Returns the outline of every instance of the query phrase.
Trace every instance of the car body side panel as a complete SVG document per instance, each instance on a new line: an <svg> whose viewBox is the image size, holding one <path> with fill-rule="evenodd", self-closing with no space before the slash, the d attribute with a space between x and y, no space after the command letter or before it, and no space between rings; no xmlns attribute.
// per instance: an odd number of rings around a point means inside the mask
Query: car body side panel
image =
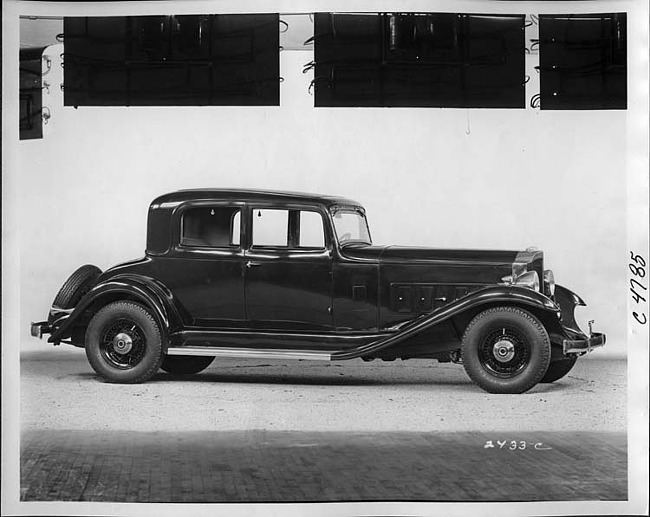
<svg viewBox="0 0 650 517"><path fill-rule="evenodd" d="M178 250L152 260L146 273L160 280L173 294L174 299L188 312L193 324L211 327L232 327L236 328L244 326L246 321L243 272L244 264L243 252L233 251L201 250L196 249L189 251Z"/></svg>
<svg viewBox="0 0 650 517"><path fill-rule="evenodd" d="M568 289L557 286L562 309L545 296L535 291L521 287L500 285L483 288L428 313L410 318L380 332L372 325L376 320L376 305L352 300L360 310L356 314L367 314L367 329L363 331L347 329L315 334L310 338L305 334L295 342L311 343L310 348L322 348L314 346L314 339L323 341L322 347L332 350L332 360L351 359L357 357L413 357L424 354L453 350L458 347L458 334L454 341L452 319L464 313L499 304L519 306L547 314L559 335L571 338L584 337L573 319L573 308L585 303ZM50 338L50 342L58 342L67 337L75 326L81 323L87 310L94 306L102 306L104 300L129 298L138 301L150 308L159 322L165 336L182 335L185 329L191 328L194 321L174 296L169 288L159 281L147 276L120 272L126 269L145 269L152 266L146 258L115 269L116 275L103 279L85 296L69 317L63 319ZM284 332L264 333L264 347L283 347L287 339L297 333L288 329ZM362 279L355 282L376 278L376 267L372 264L355 264L353 268L348 264L348 270ZM220 336L222 331L217 331L212 334L206 333L202 338L205 346L222 347ZM258 331L249 327L240 332L241 340L255 340ZM194 325L195 331L200 333L202 328L207 330L211 327Z"/></svg>
<svg viewBox="0 0 650 517"><path fill-rule="evenodd" d="M342 331L359 331L376 332L378 328L378 266L376 262L352 261L348 260L344 261L338 260L333 263L333 315L336 328Z"/></svg>
<svg viewBox="0 0 650 517"><path fill-rule="evenodd" d="M547 313L556 320L560 318L560 309L554 302L538 292L523 287L503 286L493 286L482 289L432 312L401 323L389 329L395 332L383 338L354 349L342 351L332 354L332 360L351 359L357 357L371 357L390 347L403 343L434 327L468 311L483 307L488 307L500 304L525 307ZM432 350L436 350L436 344L432 342Z"/></svg>
<svg viewBox="0 0 650 517"><path fill-rule="evenodd" d="M388 259L391 253L389 248L381 257L380 270L379 305L380 309L379 328L386 329L412 320L420 315L432 312L483 288L499 284L503 277L511 273L513 254L506 252L498 255L488 252L473 252L471 259L464 260L461 255L458 259L441 257L427 260L418 260L408 261L408 252L392 253L393 259ZM415 248L412 252L419 257L424 257L424 251ZM432 255L436 257L436 250L432 250Z"/></svg>
<svg viewBox="0 0 650 517"><path fill-rule="evenodd" d="M332 331L331 275L332 261L329 251L261 249L256 248L246 253L245 291L247 322L246 326L253 329L300 331Z"/></svg>
<svg viewBox="0 0 650 517"><path fill-rule="evenodd" d="M244 286L243 271L244 255L242 250L224 250L205 248L188 248L181 246L176 246L162 256L148 256L142 259L121 264L108 270L99 278L100 282L126 275L151 279L171 293L171 298L174 304L186 312L189 323L210 327L239 328L245 325Z"/></svg>

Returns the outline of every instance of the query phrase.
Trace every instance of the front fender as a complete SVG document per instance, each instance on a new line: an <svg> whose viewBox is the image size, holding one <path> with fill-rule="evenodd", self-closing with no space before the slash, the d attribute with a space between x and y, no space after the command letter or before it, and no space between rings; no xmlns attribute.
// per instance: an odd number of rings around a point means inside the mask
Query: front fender
<svg viewBox="0 0 650 517"><path fill-rule="evenodd" d="M87 324L97 310L102 306L113 301L124 299L138 301L151 310L160 327L166 342L166 338L170 333L182 326L183 320L180 309L175 301L171 292L161 283L147 276L131 274L125 274L112 277L95 285L81 300L71 313L66 317L55 322L56 329L47 341L57 343L69 336L74 327L81 324Z"/></svg>
<svg viewBox="0 0 650 517"><path fill-rule="evenodd" d="M555 292L555 298L562 311L562 322L564 326L574 331L581 332L579 327L575 320L575 308L579 306L586 306L586 303L575 293L560 285L556 285Z"/></svg>
<svg viewBox="0 0 650 517"><path fill-rule="evenodd" d="M535 309L545 312L559 320L561 312L560 307L543 294L524 287L499 285L481 289L446 305L432 312L396 326L389 329L392 333L386 337L360 347L332 354L332 360L347 359L372 355L382 350L402 342L432 327L464 313L483 307L492 306L496 304L513 305Z"/></svg>

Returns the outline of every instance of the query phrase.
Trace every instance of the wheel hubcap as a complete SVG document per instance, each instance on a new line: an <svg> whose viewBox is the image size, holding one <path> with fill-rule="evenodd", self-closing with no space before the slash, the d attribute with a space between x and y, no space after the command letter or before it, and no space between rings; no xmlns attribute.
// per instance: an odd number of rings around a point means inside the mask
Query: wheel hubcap
<svg viewBox="0 0 650 517"><path fill-rule="evenodd" d="M126 354L130 352L133 346L133 342L131 336L123 332L116 335L113 340L113 348L116 353L122 355Z"/></svg>
<svg viewBox="0 0 650 517"><path fill-rule="evenodd" d="M515 349L514 345L511 341L503 339L494 344L493 349L493 355L499 362L504 363L511 361L515 354Z"/></svg>
<svg viewBox="0 0 650 517"><path fill-rule="evenodd" d="M479 360L484 369L492 375L501 378L514 378L526 368L531 358L531 346L519 329L511 326L500 326L487 332L481 340L478 349Z"/></svg>
<svg viewBox="0 0 650 517"><path fill-rule="evenodd" d="M100 350L103 357L111 367L124 370L132 368L136 366L143 360L146 350L146 339L142 328L135 322L129 319L119 319L106 326L100 337Z"/></svg>

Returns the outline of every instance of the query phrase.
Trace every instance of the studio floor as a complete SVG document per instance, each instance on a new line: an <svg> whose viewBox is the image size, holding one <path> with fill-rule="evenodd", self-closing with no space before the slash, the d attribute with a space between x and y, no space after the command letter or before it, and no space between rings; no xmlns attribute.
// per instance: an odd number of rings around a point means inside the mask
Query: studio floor
<svg viewBox="0 0 650 517"><path fill-rule="evenodd" d="M461 366L424 361L325 364L300 362L221 360L199 375L183 377L159 373L148 384L129 386L101 383L87 364L83 350L42 348L21 355L21 497L22 501L211 502L445 501L538 501L625 500L627 492L626 361L590 357L580 360L568 377L550 385L540 385L523 395L489 395L471 384Z"/></svg>
<svg viewBox="0 0 650 517"><path fill-rule="evenodd" d="M170 433L119 431L58 431L30 431L23 435L21 466L21 500L26 501L164 502L321 502L346 501L556 501L625 500L627 495L625 433L563 432L457 433L425 432L369 433L261 431L192 432Z"/></svg>

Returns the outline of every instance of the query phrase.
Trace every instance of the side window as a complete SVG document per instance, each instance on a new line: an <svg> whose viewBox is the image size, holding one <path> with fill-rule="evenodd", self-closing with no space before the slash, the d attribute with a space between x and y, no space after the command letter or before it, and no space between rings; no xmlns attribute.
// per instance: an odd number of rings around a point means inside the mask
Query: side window
<svg viewBox="0 0 650 517"><path fill-rule="evenodd" d="M252 236L252 242L253 246L265 246L288 247L289 210L271 209L254 209L253 213Z"/></svg>
<svg viewBox="0 0 650 517"><path fill-rule="evenodd" d="M237 210L232 217L231 238L231 245L239 247L240 243L241 221L241 211Z"/></svg>
<svg viewBox="0 0 650 517"><path fill-rule="evenodd" d="M300 214L299 237L298 247L319 248L324 248L325 246L323 221L322 217L318 212L308 211L301 211Z"/></svg>
<svg viewBox="0 0 650 517"><path fill-rule="evenodd" d="M181 222L181 244L185 246L206 247L217 247L221 248L236 247L240 246L240 224L241 218L240 209L235 207L214 206L216 207L201 207L188 210L183 214Z"/></svg>

